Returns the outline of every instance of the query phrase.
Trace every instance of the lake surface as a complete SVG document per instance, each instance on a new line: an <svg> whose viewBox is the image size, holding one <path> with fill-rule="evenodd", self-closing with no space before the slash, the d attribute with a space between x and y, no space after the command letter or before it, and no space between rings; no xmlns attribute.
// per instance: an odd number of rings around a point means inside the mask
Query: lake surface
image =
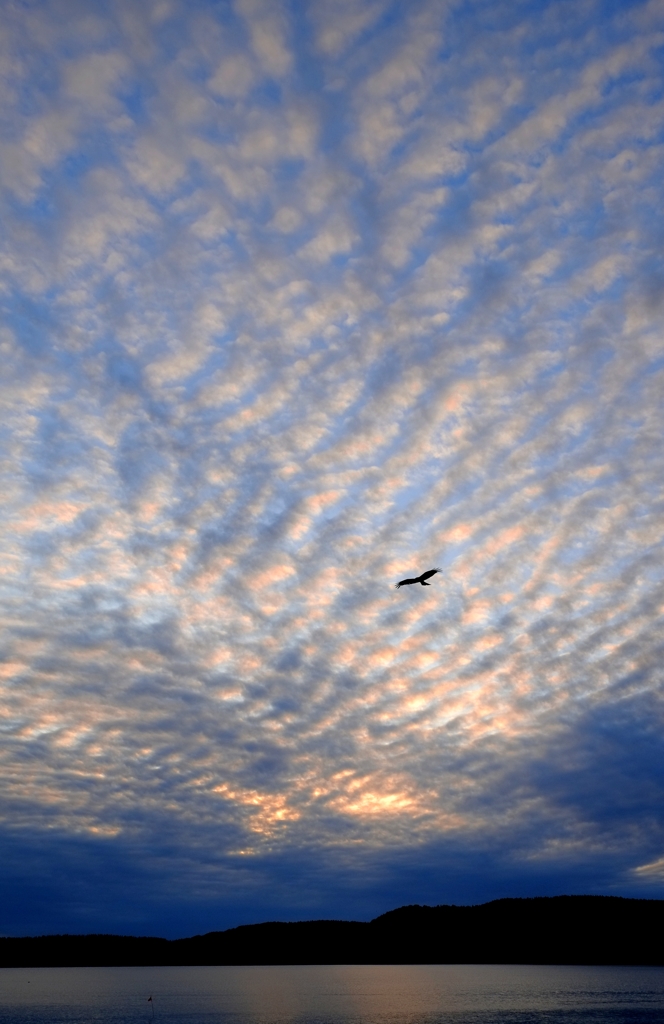
<svg viewBox="0 0 664 1024"><path fill-rule="evenodd" d="M152 1021L173 1024L429 1024L613 1024L664 1021L664 968L437 965L431 966L181 967L0 969L0 1024L96 1024Z"/></svg>

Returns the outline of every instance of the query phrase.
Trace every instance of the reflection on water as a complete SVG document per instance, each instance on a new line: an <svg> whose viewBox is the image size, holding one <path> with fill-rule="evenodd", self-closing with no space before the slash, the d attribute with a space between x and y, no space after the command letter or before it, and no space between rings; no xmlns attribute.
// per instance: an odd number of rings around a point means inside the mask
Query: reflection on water
<svg viewBox="0 0 664 1024"><path fill-rule="evenodd" d="M446 965L442 966L215 967L0 969L0 1024L38 1022L53 1024L141 1022L152 1021L176 1024L368 1024L526 1024L537 1021L549 1024L613 1024L664 1021L664 968L561 967Z"/></svg>

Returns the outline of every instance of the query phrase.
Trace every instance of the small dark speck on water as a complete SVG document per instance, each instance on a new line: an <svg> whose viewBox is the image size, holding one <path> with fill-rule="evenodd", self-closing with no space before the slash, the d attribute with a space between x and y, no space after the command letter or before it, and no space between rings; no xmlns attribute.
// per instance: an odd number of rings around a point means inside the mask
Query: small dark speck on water
<svg viewBox="0 0 664 1024"><path fill-rule="evenodd" d="M664 967L614 967L483 965L392 965L388 966L32 968L28 994L24 968L4 968L0 973L0 1024L140 1024L153 1019L172 1024L318 1024L600 1024L660 1024L664 1019ZM147 1011L145 991L151 992Z"/></svg>

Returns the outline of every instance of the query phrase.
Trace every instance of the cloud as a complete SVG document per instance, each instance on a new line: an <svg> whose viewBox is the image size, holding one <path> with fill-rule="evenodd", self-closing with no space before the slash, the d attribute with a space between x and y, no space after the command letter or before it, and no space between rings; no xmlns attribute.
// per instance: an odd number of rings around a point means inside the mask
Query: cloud
<svg viewBox="0 0 664 1024"><path fill-rule="evenodd" d="M291 68L292 58L287 39L288 31L286 14L279 5L261 0L238 0L236 6L238 11L246 21L249 30L252 48L266 73L278 78L284 77Z"/></svg>
<svg viewBox="0 0 664 1024"><path fill-rule="evenodd" d="M274 916L372 915L402 902L438 902L557 891L661 892L659 630L664 609L661 542L662 324L659 210L662 177L661 12L655 5L619 5L611 16L553 1L512 11L476 5L309 4L212 6L202 1L130 11L122 4L78 21L66 5L12 10L3 45L9 97L2 123L8 158L3 197L3 487L1 701L2 834L21 899L3 925L7 931L94 927L179 933ZM394 581L437 564L444 569L429 588L392 589ZM147 892L141 921L117 893ZM63 893L74 864L83 866L69 910ZM171 916L162 907L176 877L179 889ZM55 867L35 883L49 855Z"/></svg>
<svg viewBox="0 0 664 1024"><path fill-rule="evenodd" d="M356 3L351 0L337 0L327 5L311 5L310 16L316 28L316 44L318 49L328 57L337 58L362 34L372 27L389 8L389 4L382 2Z"/></svg>
<svg viewBox="0 0 664 1024"><path fill-rule="evenodd" d="M211 91L226 98L244 97L255 83L257 76L250 60L243 54L232 54L222 60L214 75L209 81L208 85Z"/></svg>

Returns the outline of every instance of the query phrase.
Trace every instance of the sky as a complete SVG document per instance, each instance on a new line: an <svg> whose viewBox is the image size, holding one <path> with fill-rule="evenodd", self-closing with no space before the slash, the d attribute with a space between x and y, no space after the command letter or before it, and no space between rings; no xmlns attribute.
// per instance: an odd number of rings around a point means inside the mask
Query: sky
<svg viewBox="0 0 664 1024"><path fill-rule="evenodd" d="M177 937L269 919L370 918L405 903L477 903L501 897L587 893L664 898L664 492L664 2L660 0L143 0L4 0L0 32L2 479L0 697L0 934L109 931ZM396 581L435 567L431 585L394 588Z"/></svg>

